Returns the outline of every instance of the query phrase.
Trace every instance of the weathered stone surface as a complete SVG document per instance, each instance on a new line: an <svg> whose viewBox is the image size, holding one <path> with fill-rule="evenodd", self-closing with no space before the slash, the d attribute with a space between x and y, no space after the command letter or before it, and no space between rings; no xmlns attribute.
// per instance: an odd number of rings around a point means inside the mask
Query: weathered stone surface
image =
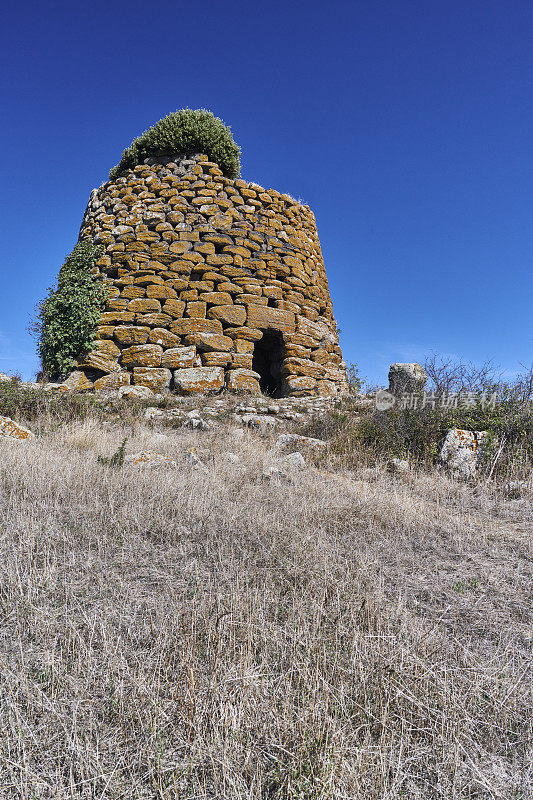
<svg viewBox="0 0 533 800"><path fill-rule="evenodd" d="M162 307L162 312L169 315L173 318L182 318L185 310L186 302L179 300L167 300Z"/></svg>
<svg viewBox="0 0 533 800"><path fill-rule="evenodd" d="M263 335L263 331L242 326L235 328L229 327L225 328L224 333L225 335L235 339L239 338L243 340L247 339L252 342L256 342L262 339Z"/></svg>
<svg viewBox="0 0 533 800"><path fill-rule="evenodd" d="M202 356L205 368L215 363L222 364L230 382L236 379L228 374L254 365L266 373L261 377L270 392L272 380L277 381L276 391L329 395L346 389L346 372L340 351L316 225L312 212L289 197L244 181L224 179L219 169L199 154L174 162L165 157L152 157L149 163L124 172L117 181L110 181L92 193L79 236L104 243L106 251L97 261L96 268L110 288L107 307L100 320L96 350L81 368L91 381L93 371L128 370L143 366L168 369L174 366L173 355L168 356L168 365L132 363L131 347L151 344L170 351L195 340L186 338L201 333L222 334L236 343L215 348L198 340L197 369ZM281 359L294 359L285 364L290 372L281 386ZM324 374L309 366L308 361L324 366ZM252 350L266 333L256 358ZM114 358L118 366L104 360L104 353ZM279 333L287 349L283 354ZM269 357L264 350L274 348Z"/></svg>
<svg viewBox="0 0 533 800"><path fill-rule="evenodd" d="M133 381L134 385L145 386L157 393L169 388L172 377L170 369L163 368L143 367L135 367L133 370Z"/></svg>
<svg viewBox="0 0 533 800"><path fill-rule="evenodd" d="M422 391L427 381L428 377L424 369L420 364L414 363L395 363L390 366L389 375L389 391L396 396L400 395L405 392L414 393Z"/></svg>
<svg viewBox="0 0 533 800"><path fill-rule="evenodd" d="M117 372L101 377L95 381L94 386L96 390L105 392L119 389L124 386L128 386L131 381L131 373L127 371L122 372Z"/></svg>
<svg viewBox="0 0 533 800"><path fill-rule="evenodd" d="M219 367L197 367L188 369L179 369L174 371L174 386L176 390L184 394L207 393L218 392L224 386L224 369Z"/></svg>
<svg viewBox="0 0 533 800"><path fill-rule="evenodd" d="M148 326L118 326L114 328L114 338L121 346L128 346L141 344L145 344L148 340L150 329Z"/></svg>
<svg viewBox="0 0 533 800"><path fill-rule="evenodd" d="M261 329L259 330L271 329L288 333L293 332L295 328L295 318L294 313L274 308L256 305L248 305L246 321L247 327Z"/></svg>
<svg viewBox="0 0 533 800"><path fill-rule="evenodd" d="M4 438L21 441L34 438L33 432L8 417L0 416L0 438Z"/></svg>
<svg viewBox="0 0 533 800"><path fill-rule="evenodd" d="M111 340L99 340L94 343L94 350L105 353L111 357L111 358L116 359L119 357L121 352L119 347Z"/></svg>
<svg viewBox="0 0 533 800"><path fill-rule="evenodd" d="M316 386L316 391L317 395L323 397L336 396L339 390L337 386L333 381L327 380L318 380Z"/></svg>
<svg viewBox="0 0 533 800"><path fill-rule="evenodd" d="M150 331L148 339L149 343L157 344L166 349L176 347L180 342L180 337L179 337L168 330L164 328L155 328Z"/></svg>
<svg viewBox="0 0 533 800"><path fill-rule="evenodd" d="M147 325L151 327L168 327L171 322L171 318L168 314L154 312L156 313L144 314L135 314L135 321L140 325Z"/></svg>
<svg viewBox="0 0 533 800"><path fill-rule="evenodd" d="M144 345L139 345L124 349L122 352L122 363L124 367L131 368L145 366L157 367L161 365L161 362L163 350L161 346L153 344L148 344Z"/></svg>
<svg viewBox="0 0 533 800"><path fill-rule="evenodd" d="M171 348L162 353L161 366L170 369L180 369L192 367L196 358L197 353L195 346L190 346L188 347L181 347Z"/></svg>
<svg viewBox="0 0 533 800"><path fill-rule="evenodd" d="M154 394L152 390L145 386L138 386L125 386L121 387L118 391L119 396L122 397L134 399L147 399L152 398Z"/></svg>
<svg viewBox="0 0 533 800"><path fill-rule="evenodd" d="M293 433L286 433L280 435L277 439L274 446L274 450L283 450L296 444L296 445L318 451L327 447L327 442L322 440Z"/></svg>
<svg viewBox="0 0 533 800"><path fill-rule="evenodd" d="M298 452L293 452L295 453L288 454L279 458L277 464L282 469L287 469L299 471L306 469L306 463L304 458L302 454Z"/></svg>
<svg viewBox="0 0 533 800"><path fill-rule="evenodd" d="M259 374L251 370L239 368L237 369L232 369L227 372L226 381L228 390L237 392L244 391L256 395L260 394L259 380L260 376Z"/></svg>
<svg viewBox="0 0 533 800"><path fill-rule="evenodd" d="M293 375L289 375L284 378L284 386L286 394L297 396L305 396L313 393L316 387L316 380L310 377Z"/></svg>
<svg viewBox="0 0 533 800"><path fill-rule="evenodd" d="M73 391L78 391L82 392L86 391L90 391L95 388L94 383L86 378L84 372L80 371L73 371L63 383L64 386Z"/></svg>
<svg viewBox="0 0 533 800"><path fill-rule="evenodd" d="M227 352L204 352L201 354L202 366L220 366L225 367L232 363L232 354Z"/></svg>
<svg viewBox="0 0 533 800"><path fill-rule="evenodd" d="M137 313L144 313L159 312L161 309L161 304L159 300L152 298L136 298L129 301L127 310Z"/></svg>
<svg viewBox="0 0 533 800"><path fill-rule="evenodd" d="M230 351L233 347L233 340L225 335L205 332L191 334L186 337L188 342L195 344L198 350L202 352L213 351Z"/></svg>
<svg viewBox="0 0 533 800"><path fill-rule="evenodd" d="M246 318L246 309L240 306L228 305L216 305L209 310L208 315L211 318L219 320L225 325L238 326L244 325Z"/></svg>
<svg viewBox="0 0 533 800"><path fill-rule="evenodd" d="M177 468L177 464L175 460L168 456L152 451L143 450L131 455L127 455L124 459L124 465L128 466L148 468L167 467Z"/></svg>
<svg viewBox="0 0 533 800"><path fill-rule="evenodd" d="M179 336L185 336L192 334L203 332L216 333L222 333L222 325L219 320L211 319L192 319L181 319L173 321L170 327L172 332Z"/></svg>
<svg viewBox="0 0 533 800"><path fill-rule="evenodd" d="M440 461L457 477L469 478L475 475L481 450L487 437L487 432L471 431L460 429L451 429L447 434L440 452Z"/></svg>
<svg viewBox="0 0 533 800"><path fill-rule="evenodd" d="M120 370L120 366L114 358L106 353L100 351L94 350L76 362L76 366L81 368L96 369L105 373L109 373Z"/></svg>
<svg viewBox="0 0 533 800"><path fill-rule="evenodd" d="M282 374L287 375L297 375L315 378L318 379L323 377L325 373L325 370L323 366L309 359L293 358L284 359L282 366Z"/></svg>

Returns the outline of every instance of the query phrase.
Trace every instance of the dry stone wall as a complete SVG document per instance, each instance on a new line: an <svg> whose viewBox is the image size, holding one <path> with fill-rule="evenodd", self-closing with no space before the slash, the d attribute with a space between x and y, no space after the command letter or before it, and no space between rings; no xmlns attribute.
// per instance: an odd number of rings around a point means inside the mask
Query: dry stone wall
<svg viewBox="0 0 533 800"><path fill-rule="evenodd" d="M110 389L133 383L159 392L171 388L181 393L245 390L257 393L260 389L274 396L297 395L333 395L346 389L346 371L339 344L315 219L311 210L287 195L240 180L226 179L216 164L199 154L173 162L160 158L157 163L144 163L92 192L79 235L104 246L95 269L110 287L93 352L78 361L77 367L97 389Z"/></svg>

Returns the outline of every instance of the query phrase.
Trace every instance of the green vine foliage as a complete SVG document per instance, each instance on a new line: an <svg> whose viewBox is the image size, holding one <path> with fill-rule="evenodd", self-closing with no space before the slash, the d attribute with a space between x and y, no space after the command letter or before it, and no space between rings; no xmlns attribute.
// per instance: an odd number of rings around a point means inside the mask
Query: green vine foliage
<svg viewBox="0 0 533 800"><path fill-rule="evenodd" d="M108 293L107 287L96 279L91 270L102 249L86 239L78 242L61 267L58 278L57 286L50 289L47 296L37 307L35 330L38 336L38 353L41 359L44 373L52 379L63 379L73 368L75 359L91 350L101 311Z"/></svg>
<svg viewBox="0 0 533 800"><path fill-rule="evenodd" d="M123 152L121 162L110 171L109 179L113 180L125 170L130 169L141 163L147 158L159 155L174 157L185 154L198 153L206 154L212 161L216 162L226 177L237 178L240 173L240 147L235 143L230 129L222 120L206 109L190 109L186 108L169 114L140 136L133 140L132 144Z"/></svg>

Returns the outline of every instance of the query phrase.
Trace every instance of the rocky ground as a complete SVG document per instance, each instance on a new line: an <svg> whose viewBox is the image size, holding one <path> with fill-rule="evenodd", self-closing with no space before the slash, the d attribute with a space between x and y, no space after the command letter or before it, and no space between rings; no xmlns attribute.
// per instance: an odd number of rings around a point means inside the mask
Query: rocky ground
<svg viewBox="0 0 533 800"><path fill-rule="evenodd" d="M439 471L390 470L385 463L342 468L325 437L305 437L317 416L335 413L329 400L277 400L228 396L123 402L111 396L81 418L62 423L48 413L14 422L23 430L18 438L6 422L0 442L0 763L1 798L100 798L104 800L261 798L312 800L323 798L527 798L531 789L528 753L530 734L529 694L532 486L512 500L488 481L460 482Z"/></svg>

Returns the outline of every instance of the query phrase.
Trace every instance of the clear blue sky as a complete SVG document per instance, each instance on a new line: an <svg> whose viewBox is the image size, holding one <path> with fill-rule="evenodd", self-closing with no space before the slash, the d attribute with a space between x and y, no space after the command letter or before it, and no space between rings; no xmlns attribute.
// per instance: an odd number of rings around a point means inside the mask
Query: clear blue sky
<svg viewBox="0 0 533 800"><path fill-rule="evenodd" d="M213 2L97 0L84 4L62 2L7 4L0 22L2 68L1 193L0 373L17 371L29 378L36 369L35 343L26 332L29 314L55 279L59 267L74 244L90 190L102 183L131 140L166 114L181 107L207 107L229 124L243 151L243 177L303 199L315 211L346 361L355 362L372 383L384 383L390 362L419 360L430 350L479 362L490 358L510 375L533 361L532 291L533 287L533 4L528 0L360 0L333 2Z"/></svg>

